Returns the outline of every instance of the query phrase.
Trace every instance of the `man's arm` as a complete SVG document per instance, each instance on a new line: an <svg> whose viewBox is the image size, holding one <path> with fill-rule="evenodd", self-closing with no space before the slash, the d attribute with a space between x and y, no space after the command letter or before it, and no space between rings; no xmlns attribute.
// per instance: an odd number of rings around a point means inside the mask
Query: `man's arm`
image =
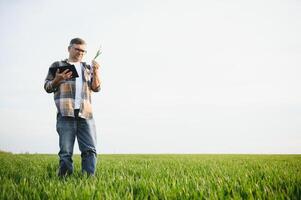
<svg viewBox="0 0 301 200"><path fill-rule="evenodd" d="M54 67L58 64L57 63L56 61L55 63L53 63L50 67L48 71L48 73L45 79L44 86L44 88L47 93L51 93L55 91L56 91L57 88L54 88L52 84L52 82L54 78L51 72L50 73L50 68Z"/></svg>
<svg viewBox="0 0 301 200"><path fill-rule="evenodd" d="M72 75L72 72L67 72L69 71L68 69L59 74L59 70L56 71L55 77L54 78L49 69L48 73L46 79L45 78L44 88L47 93L51 93L56 91L58 88L58 87L63 80L70 79ZM53 63L50 68L57 64L55 63Z"/></svg>

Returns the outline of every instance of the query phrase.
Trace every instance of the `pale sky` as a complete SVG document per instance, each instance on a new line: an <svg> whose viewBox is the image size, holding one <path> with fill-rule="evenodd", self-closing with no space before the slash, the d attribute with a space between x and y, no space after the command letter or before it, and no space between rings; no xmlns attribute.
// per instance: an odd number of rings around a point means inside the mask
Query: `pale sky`
<svg viewBox="0 0 301 200"><path fill-rule="evenodd" d="M270 0L240 1L160 0L60 1L11 0L0 2L0 66L2 77L0 81L1 96L0 101L0 149L17 153L58 153L58 135L56 131L56 109L53 99L53 94L47 94L42 87L49 67L52 62L68 57L67 47L70 40L75 37L86 39L88 52L84 60L90 62L101 43L104 52L98 60L101 65L101 76L103 83L101 92L93 94L92 100L97 130L98 153L295 153L301 154L301 68L301 1L274 1ZM79 153L77 144L73 152Z"/></svg>

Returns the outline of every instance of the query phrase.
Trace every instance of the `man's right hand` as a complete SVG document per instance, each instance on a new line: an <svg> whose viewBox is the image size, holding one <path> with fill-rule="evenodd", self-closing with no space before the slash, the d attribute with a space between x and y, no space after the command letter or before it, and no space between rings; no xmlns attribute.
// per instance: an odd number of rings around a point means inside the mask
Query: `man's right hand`
<svg viewBox="0 0 301 200"><path fill-rule="evenodd" d="M56 87L63 81L71 78L72 77L72 73L73 72L69 71L69 69L64 70L62 73L59 73L59 69L57 69L55 77L52 82L52 86L55 87Z"/></svg>

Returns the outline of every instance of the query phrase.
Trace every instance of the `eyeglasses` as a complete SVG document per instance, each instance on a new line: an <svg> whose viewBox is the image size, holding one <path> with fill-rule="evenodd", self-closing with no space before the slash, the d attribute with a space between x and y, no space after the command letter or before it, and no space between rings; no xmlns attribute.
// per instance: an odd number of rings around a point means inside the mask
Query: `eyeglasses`
<svg viewBox="0 0 301 200"><path fill-rule="evenodd" d="M74 47L71 48L74 48L77 52L86 53L88 52L85 50Z"/></svg>

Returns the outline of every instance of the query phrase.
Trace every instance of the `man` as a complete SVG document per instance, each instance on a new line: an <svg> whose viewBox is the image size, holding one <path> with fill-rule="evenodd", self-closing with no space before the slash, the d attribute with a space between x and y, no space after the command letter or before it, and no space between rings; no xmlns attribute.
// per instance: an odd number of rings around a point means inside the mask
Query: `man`
<svg viewBox="0 0 301 200"><path fill-rule="evenodd" d="M56 127L59 137L59 144L60 150L58 154L60 158L58 176L64 176L72 174L73 170L73 162L72 158L75 139L77 137L79 148L81 152L82 166L82 172L93 176L95 172L97 158L96 145L96 129L92 113L91 100L91 91L96 92L100 91L99 65L94 59L92 62L92 67L81 60L86 52L86 45L85 41L79 38L75 38L70 41L69 47L68 45L69 58L62 61L54 62L50 67L44 84L44 88L48 94L54 92L54 99L57 109L57 122ZM75 65L79 77L75 78L72 78L72 72L67 70L60 72L58 68L53 76L50 69L68 65L69 64Z"/></svg>

